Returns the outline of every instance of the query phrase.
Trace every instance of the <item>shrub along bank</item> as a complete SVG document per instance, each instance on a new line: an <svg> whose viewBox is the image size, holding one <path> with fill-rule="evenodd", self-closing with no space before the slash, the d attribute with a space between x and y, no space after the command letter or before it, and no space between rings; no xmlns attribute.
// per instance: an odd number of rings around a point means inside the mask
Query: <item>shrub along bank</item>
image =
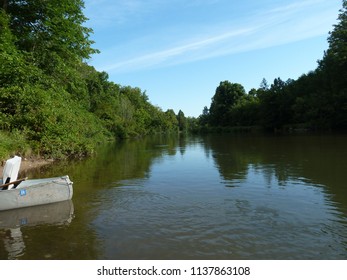
<svg viewBox="0 0 347 280"><path fill-rule="evenodd" d="M164 112L158 107L151 104L145 92L138 88L119 85L109 81L107 73L97 71L85 61L98 51L92 48L93 41L89 39L92 30L84 26L86 19L82 12L84 3L80 0L53 0L49 1L33 0L24 1L10 0L1 0L0 6L0 159L4 159L15 153L21 155L59 158L84 156L93 152L98 144L118 138L136 137L156 132L178 131L179 127L178 117L172 109Z"/></svg>

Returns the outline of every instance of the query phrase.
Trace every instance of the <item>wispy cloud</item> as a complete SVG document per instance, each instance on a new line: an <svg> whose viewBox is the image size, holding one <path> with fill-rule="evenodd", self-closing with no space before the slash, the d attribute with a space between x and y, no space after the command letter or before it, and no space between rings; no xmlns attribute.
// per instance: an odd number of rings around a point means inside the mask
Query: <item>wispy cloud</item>
<svg viewBox="0 0 347 280"><path fill-rule="evenodd" d="M214 36L208 37L182 45L175 47L143 55L137 57L113 64L108 65L104 67L105 71L120 69L138 68L147 67L167 62L172 59L176 59L181 56L187 57L183 61L192 60L191 55L190 59L186 56L195 52L200 52L203 50L208 50L213 45L219 44L225 41L229 40L234 37L243 36L250 33L255 31L251 29L241 29L236 31L225 33ZM201 53L200 56L193 59L193 60L197 60L201 59Z"/></svg>
<svg viewBox="0 0 347 280"><path fill-rule="evenodd" d="M337 12L334 5L327 5L329 1L317 0L296 1L296 2L249 14L245 18L240 18L236 21L221 23L210 23L209 27L202 26L191 31L187 28L187 32L177 32L168 42L162 43L162 38L172 35L173 33L167 34L159 33L166 29L154 30L152 35L147 34L143 35L148 37L146 41L156 42L158 44L133 46L127 49L128 59L120 52L114 51L110 48L105 57L98 60L96 67L101 70L116 72L125 72L154 67L161 67L226 55L284 44L312 37L326 34L332 18L336 18ZM158 0L143 1L135 0L128 1L114 1L120 4L116 17L118 21L122 20L120 14L129 13L135 14L139 10L142 14L156 7ZM105 10L116 9L117 4L113 4ZM145 12L143 5L145 1L147 4ZM107 12L104 17L107 18Z"/></svg>
<svg viewBox="0 0 347 280"><path fill-rule="evenodd" d="M144 1L138 0L112 0L114 1L106 0L86 0L86 12L91 15L92 22L95 27L103 27L111 25L116 25L125 24L130 21L133 21L135 17L141 18L151 11L155 5L157 0Z"/></svg>

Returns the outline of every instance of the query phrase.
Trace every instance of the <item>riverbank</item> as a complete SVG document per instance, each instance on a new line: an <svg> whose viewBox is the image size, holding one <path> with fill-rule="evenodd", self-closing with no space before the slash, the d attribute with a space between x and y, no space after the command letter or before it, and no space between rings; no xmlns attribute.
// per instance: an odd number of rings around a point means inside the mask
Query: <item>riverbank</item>
<svg viewBox="0 0 347 280"><path fill-rule="evenodd" d="M39 158L22 158L20 169L19 173L24 173L32 169L34 169L51 164L54 162L51 158L50 160ZM2 174L5 163L5 161L3 161L1 162L0 171L0 175L2 178Z"/></svg>

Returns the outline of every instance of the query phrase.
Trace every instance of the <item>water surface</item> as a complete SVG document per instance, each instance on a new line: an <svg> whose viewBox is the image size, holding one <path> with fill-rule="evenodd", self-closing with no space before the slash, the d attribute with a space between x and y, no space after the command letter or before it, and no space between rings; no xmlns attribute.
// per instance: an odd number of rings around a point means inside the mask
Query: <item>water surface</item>
<svg viewBox="0 0 347 280"><path fill-rule="evenodd" d="M34 177L48 177L69 174L74 183L74 193L73 204L56 205L55 214L50 214L49 219L33 221L17 213L15 225L0 227L0 259L347 259L347 146L347 135L248 136L211 135L200 137L177 137L159 136L109 145L100 149L97 156L86 160L53 166L30 175ZM36 212L39 217L52 211L34 208L26 213Z"/></svg>

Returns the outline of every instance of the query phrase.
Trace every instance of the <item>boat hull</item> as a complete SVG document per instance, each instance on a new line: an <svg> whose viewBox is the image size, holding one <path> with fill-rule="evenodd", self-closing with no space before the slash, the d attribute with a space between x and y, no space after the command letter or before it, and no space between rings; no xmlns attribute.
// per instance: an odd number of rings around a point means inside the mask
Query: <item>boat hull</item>
<svg viewBox="0 0 347 280"><path fill-rule="evenodd" d="M72 199L73 193L72 183L67 175L62 177L44 179L28 180L21 183L15 189L5 190L0 190L0 211L5 210L27 207L31 206L47 204L68 200Z"/></svg>

